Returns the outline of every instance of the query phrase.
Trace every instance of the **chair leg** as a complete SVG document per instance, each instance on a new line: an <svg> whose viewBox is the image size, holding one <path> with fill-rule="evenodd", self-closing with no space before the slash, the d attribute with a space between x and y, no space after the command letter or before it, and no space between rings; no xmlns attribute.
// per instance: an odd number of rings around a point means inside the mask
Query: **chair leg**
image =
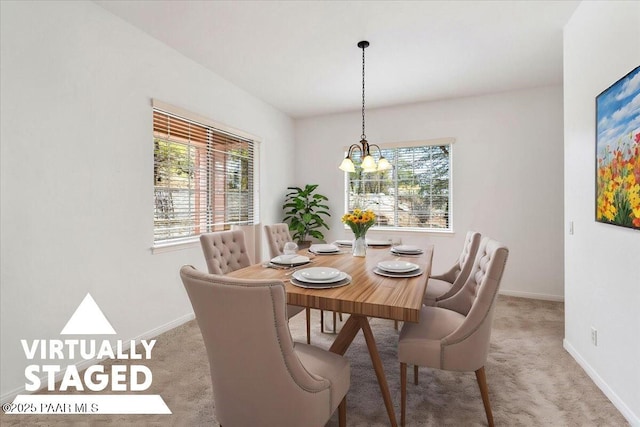
<svg viewBox="0 0 640 427"><path fill-rule="evenodd" d="M400 369L401 391L401 426L404 427L406 420L406 398L407 390L406 392L407 386L407 367L406 363L400 363Z"/></svg>
<svg viewBox="0 0 640 427"><path fill-rule="evenodd" d="M419 369L418 365L414 365L414 384L417 385L418 385L418 375Z"/></svg>
<svg viewBox="0 0 640 427"><path fill-rule="evenodd" d="M320 319L321 333L324 333L324 312L325 311L321 310L320 311L321 318Z"/></svg>
<svg viewBox="0 0 640 427"><path fill-rule="evenodd" d="M343 321L343 319L342 312L339 312L339 320L342 321Z"/></svg>
<svg viewBox="0 0 640 427"><path fill-rule="evenodd" d="M398 321L396 320L394 320L394 329L397 330L398 330Z"/></svg>
<svg viewBox="0 0 640 427"><path fill-rule="evenodd" d="M480 390L488 422L489 427L494 427L494 422L489 400L488 389L484 367L482 367L475 371L476 376L477 380Z"/></svg>
<svg viewBox="0 0 640 427"><path fill-rule="evenodd" d="M337 314L334 310L333 315L333 332L336 333L336 324Z"/></svg>
<svg viewBox="0 0 640 427"><path fill-rule="evenodd" d="M305 311L306 317L306 323L307 343L311 345L311 331L310 326L311 318L310 320L311 314L311 310L308 306Z"/></svg>
<svg viewBox="0 0 640 427"><path fill-rule="evenodd" d="M338 409L339 415L339 427L346 427L346 394L345 396L339 405Z"/></svg>

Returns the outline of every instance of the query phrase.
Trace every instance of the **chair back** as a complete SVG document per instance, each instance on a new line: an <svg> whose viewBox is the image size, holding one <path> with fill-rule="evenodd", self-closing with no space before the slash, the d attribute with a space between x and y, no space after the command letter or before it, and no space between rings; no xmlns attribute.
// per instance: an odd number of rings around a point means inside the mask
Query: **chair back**
<svg viewBox="0 0 640 427"><path fill-rule="evenodd" d="M481 234L473 231L468 231L465 238L463 249L457 262L448 273L451 279L452 286L447 292L437 298L437 300L441 300L446 299L454 295L463 287L469 276L473 267L474 263L481 241Z"/></svg>
<svg viewBox="0 0 640 427"><path fill-rule="evenodd" d="M442 348L441 359L442 369L470 371L474 371L484 366L488 354L491 329L496 298L506 262L508 257L508 248L495 240L484 238L481 243L470 275L462 288L454 296L438 302L437 306L455 311L465 316L464 322L453 332L441 340Z"/></svg>
<svg viewBox="0 0 640 427"><path fill-rule="evenodd" d="M457 276L468 277L469 274L473 266L474 261L481 242L481 236L479 232L469 231L466 236L462 252L457 263Z"/></svg>
<svg viewBox="0 0 640 427"><path fill-rule="evenodd" d="M273 258L283 254L283 250L284 246L287 242L292 242L293 240L290 234L288 224L284 223L279 223L271 225L265 225L265 232L266 234L270 252L270 257Z"/></svg>
<svg viewBox="0 0 640 427"><path fill-rule="evenodd" d="M251 261L248 254L245 244L244 232L241 230L232 230L209 233L200 235L200 240L203 252L207 265L209 273L214 274L225 274L251 265Z"/></svg>
<svg viewBox="0 0 640 427"><path fill-rule="evenodd" d="M262 425L267 426L283 425L298 426L318 425L325 422L330 405L330 384L328 380L310 374L304 367L295 352L286 317L286 296L283 282L271 280L243 280L201 272L190 266L184 266L179 272L194 310L208 355L216 416L221 425L236 426ZM318 399L326 399L326 404L318 404Z"/></svg>

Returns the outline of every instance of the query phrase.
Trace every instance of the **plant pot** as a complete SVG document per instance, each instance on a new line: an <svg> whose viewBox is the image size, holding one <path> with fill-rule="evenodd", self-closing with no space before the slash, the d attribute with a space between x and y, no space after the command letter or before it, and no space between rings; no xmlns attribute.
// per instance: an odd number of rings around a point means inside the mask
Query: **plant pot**
<svg viewBox="0 0 640 427"><path fill-rule="evenodd" d="M312 242L310 241L300 241L297 243L299 249L307 249L311 246Z"/></svg>

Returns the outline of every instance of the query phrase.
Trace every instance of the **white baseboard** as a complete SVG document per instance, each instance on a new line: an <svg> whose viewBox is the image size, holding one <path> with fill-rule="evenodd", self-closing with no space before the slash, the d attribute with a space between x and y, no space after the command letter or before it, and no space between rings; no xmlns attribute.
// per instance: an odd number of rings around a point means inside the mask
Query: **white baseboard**
<svg viewBox="0 0 640 427"><path fill-rule="evenodd" d="M636 427L640 427L640 417L633 412L618 396L590 365L581 356L571 344L564 339L563 342L563 346L589 376L593 380L596 385L614 405L632 426Z"/></svg>
<svg viewBox="0 0 640 427"><path fill-rule="evenodd" d="M517 291L505 290L500 290L498 294L504 295L531 299L544 300L551 301L564 302L564 296L558 295L541 294L535 293Z"/></svg>
<svg viewBox="0 0 640 427"><path fill-rule="evenodd" d="M144 333L134 338L136 345L140 343L141 340L147 340L156 337L161 334L177 327L195 318L194 313L190 313ZM0 397L0 403L5 403L13 401L17 395L24 394L31 394L31 392L26 392L24 387L20 387L6 393ZM78 371L79 372L89 367L99 363L105 359L88 359L75 364ZM122 340L122 345L123 351L129 350L132 338L126 340ZM55 380L57 382L63 379L64 371L61 371L56 375ZM47 380L47 376L42 376L40 380L42 384L46 384Z"/></svg>
<svg viewBox="0 0 640 427"><path fill-rule="evenodd" d="M13 401L17 395L22 394L24 394L25 387L19 387L4 394L0 399L0 403L4 404L5 403L9 403Z"/></svg>
<svg viewBox="0 0 640 427"><path fill-rule="evenodd" d="M173 329L196 318L194 313L189 313L191 314L184 315L172 321L151 330L136 337L135 341L137 345L141 340L154 338L163 333Z"/></svg>

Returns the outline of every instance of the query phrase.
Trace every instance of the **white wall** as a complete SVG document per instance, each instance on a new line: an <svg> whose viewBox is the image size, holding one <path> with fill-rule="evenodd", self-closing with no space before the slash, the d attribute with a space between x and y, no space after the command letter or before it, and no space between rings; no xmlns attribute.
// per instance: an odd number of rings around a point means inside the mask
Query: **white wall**
<svg viewBox="0 0 640 427"><path fill-rule="evenodd" d="M555 86L484 96L366 111L366 133L370 143L423 140L445 137L457 138L453 146L453 222L455 234L400 233L403 243L431 243L435 245L434 272L450 267L460 254L466 231L475 230L505 243L510 249L510 256L502 285L502 293L545 299L563 299L563 198L562 87ZM296 180L298 184L313 183L321 184L317 190L329 197L333 214L327 239L348 238L350 234L339 221L344 208L344 175L338 168L346 147L360 140L361 114L353 113L296 120ZM398 233L380 232L371 235L386 239L396 237Z"/></svg>
<svg viewBox="0 0 640 427"><path fill-rule="evenodd" d="M126 340L174 326L193 313L178 275L179 266L187 263L206 270L199 246L180 251L151 255L153 237L153 158L151 97L167 102L261 137L262 171L269 170L260 177L262 222L277 222L281 217L279 200L270 196L269 188L284 188L293 182L292 157L287 155L293 144L293 123L291 119L90 2L2 2L1 7L1 197L1 346L0 394L4 400L25 386L24 369L27 365L19 339L58 339L60 331L86 293L90 292L118 333L118 339Z"/></svg>
<svg viewBox="0 0 640 427"><path fill-rule="evenodd" d="M640 64L640 2L605 2L582 2L564 29L565 163L565 220L574 222L575 235L565 235L565 347L592 377L633 426L640 426L640 284L640 232L599 223L594 220L595 202L595 96ZM591 326L598 330L598 346L591 344Z"/></svg>

